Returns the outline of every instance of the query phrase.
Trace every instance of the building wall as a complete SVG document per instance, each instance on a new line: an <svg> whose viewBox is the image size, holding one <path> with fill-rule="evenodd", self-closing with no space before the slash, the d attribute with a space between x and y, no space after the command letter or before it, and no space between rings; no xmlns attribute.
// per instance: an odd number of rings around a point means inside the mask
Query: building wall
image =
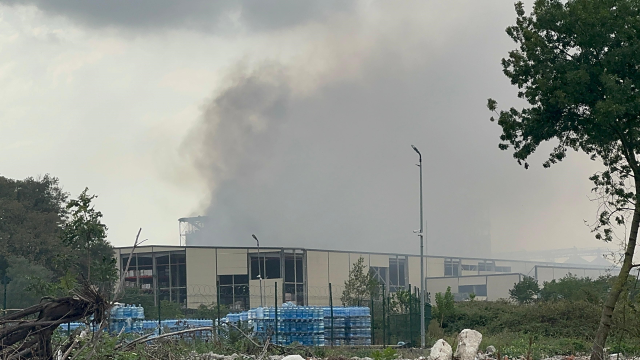
<svg viewBox="0 0 640 360"><path fill-rule="evenodd" d="M329 281L332 285L333 304L341 304L340 299L344 286L345 281L348 280L350 266L349 253L329 252Z"/></svg>
<svg viewBox="0 0 640 360"><path fill-rule="evenodd" d="M494 301L500 299L509 299L509 290L512 289L515 283L519 282L522 277L522 274L505 274L507 275L493 276L487 276L487 300Z"/></svg>
<svg viewBox="0 0 640 360"><path fill-rule="evenodd" d="M308 297L307 297L309 305L325 305L328 298L329 270L329 253L325 251L307 251L307 285Z"/></svg>
<svg viewBox="0 0 640 360"><path fill-rule="evenodd" d="M202 249L186 248L186 255L187 279L187 300L189 308L196 308L202 304L206 305L210 305L217 302L216 281L217 283L217 249L212 248Z"/></svg>
<svg viewBox="0 0 640 360"><path fill-rule="evenodd" d="M532 262L503 260L490 260L505 271L509 269L512 273L481 272L470 270L484 259L454 258L460 260L460 273L463 277L444 277L444 257L427 257L426 262L427 288L432 300L435 293L445 292L447 287L451 286L453 292L458 294L460 286L466 286L465 290L469 291L469 286L486 284L488 300L495 300L508 297L508 291L523 275L535 276L540 283L561 278L570 273L578 276L595 278L606 273L604 269L583 268ZM179 247L153 246L144 246L136 249L135 253L149 253L185 251L186 261L187 294L186 305L192 309L202 304L209 305L217 302L217 281L219 275L248 275L248 255L258 251L254 248ZM340 305L340 298L351 267L362 255L367 269L371 266L389 268L389 258L397 254L371 254L355 252L343 252L319 250L306 250L304 263L305 271L305 302L311 305L329 305L328 286L331 282L333 289L333 304ZM406 285L420 287L420 257L408 255L406 269L407 274ZM282 279L271 279L263 281L263 302L272 306L276 296L274 282L279 282L278 287L279 297L283 290ZM252 307L260 303L259 280L249 280L249 302ZM119 258L130 255L130 248L115 249L115 253ZM265 252L280 252L284 249L264 248ZM121 267L121 260L116 264ZM406 255L396 255L401 258ZM462 270L463 264L466 270Z"/></svg>
<svg viewBox="0 0 640 360"><path fill-rule="evenodd" d="M218 248L217 258L218 262L217 275L244 275L248 274L247 253L247 249L240 249ZM196 249L196 251L200 251L204 249Z"/></svg>

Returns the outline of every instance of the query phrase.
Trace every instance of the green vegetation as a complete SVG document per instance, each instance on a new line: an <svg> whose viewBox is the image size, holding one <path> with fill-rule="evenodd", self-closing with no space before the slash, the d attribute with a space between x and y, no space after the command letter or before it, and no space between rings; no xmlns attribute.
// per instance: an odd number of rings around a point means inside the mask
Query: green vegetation
<svg viewBox="0 0 640 360"><path fill-rule="evenodd" d="M353 265L350 271L349 277L344 284L344 289L340 299L342 303L347 306L355 306L369 303L372 296L376 294L380 285L373 277L372 272L365 271L366 267L364 263L364 258L360 257Z"/></svg>
<svg viewBox="0 0 640 360"><path fill-rule="evenodd" d="M437 317L429 323L428 334L431 343L443 337L453 345L457 334L462 330L468 328L480 331L483 335L483 347L493 345L504 355L518 357L526 354L530 351L534 359L555 355L566 355L590 352L593 334L597 331L601 315L601 309L609 291L616 278L612 277L601 277L597 279L579 278L570 274L561 279L545 282L541 288L531 279L525 277L510 290L511 300L494 301L473 301L457 302L440 324L441 317ZM640 354L640 282L636 276L626 282L612 319L612 325L609 346L610 352L631 355ZM443 299L446 294L437 294L435 299ZM439 315L441 310L435 308L434 313Z"/></svg>
<svg viewBox="0 0 640 360"><path fill-rule="evenodd" d="M509 290L510 298L520 304L527 304L533 302L540 290L539 286L537 282L533 277L525 276L521 281L515 284L514 288Z"/></svg>
<svg viewBox="0 0 640 360"><path fill-rule="evenodd" d="M65 295L80 281L87 280L108 290L112 290L117 274L112 246L106 240L106 226L100 222L102 214L93 207L94 195L88 195L88 190L83 191L77 199L69 200L69 194L63 191L57 178L46 175L44 177L15 180L0 176L0 256L5 260L0 262L10 280L7 286L7 308L23 308L38 302L41 296L58 296Z"/></svg>
<svg viewBox="0 0 640 360"><path fill-rule="evenodd" d="M434 314L436 319L440 319L440 325L442 328L445 317L448 321L449 319L455 312L454 301L454 297L451 291L451 287L447 287L445 294L437 293L435 296L436 306L436 310Z"/></svg>
<svg viewBox="0 0 640 360"><path fill-rule="evenodd" d="M636 195L640 187L640 162L637 156L640 151L640 58L637 50L640 45L640 7L637 0L536 0L530 14L526 13L524 3L516 3L516 24L507 28L506 32L517 45L502 61L503 72L518 89L517 96L527 102L523 108L511 108L499 111L496 100L488 99L488 108L498 115L497 121L502 130L499 148L505 151L512 147L514 158L528 169L527 159L545 142L551 141L555 146L542 166L548 167L563 160L570 150L583 152L593 160L599 160L604 169L592 176L594 199L599 201L598 216L592 228L596 238L608 242L619 240L624 246L621 269L602 306L602 314L593 342L592 360L602 360L604 348L614 321L615 310L632 268L640 220L640 204Z"/></svg>

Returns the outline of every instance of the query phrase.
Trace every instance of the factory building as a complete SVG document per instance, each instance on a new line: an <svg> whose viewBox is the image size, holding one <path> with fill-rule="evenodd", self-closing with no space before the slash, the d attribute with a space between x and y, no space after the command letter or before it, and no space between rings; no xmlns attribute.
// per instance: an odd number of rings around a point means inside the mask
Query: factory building
<svg viewBox="0 0 640 360"><path fill-rule="evenodd" d="M420 288L420 257L412 254L402 254L291 248L196 246L142 246L135 249L128 271L124 275L126 288L135 288L157 299L173 301L189 308L220 303L239 310L279 302L291 301L301 305L329 305L331 299L334 305L339 305L345 282L354 263L362 257L367 270L371 272L387 293L405 289ZM449 286L459 301L473 293L480 300L496 300L509 297L508 290L524 276L533 276L540 284L572 274L581 277L595 278L616 270L609 266L497 259L427 256L425 269L427 293L433 294L446 291ZM115 250L119 268L123 271L131 254L131 247L122 247Z"/></svg>

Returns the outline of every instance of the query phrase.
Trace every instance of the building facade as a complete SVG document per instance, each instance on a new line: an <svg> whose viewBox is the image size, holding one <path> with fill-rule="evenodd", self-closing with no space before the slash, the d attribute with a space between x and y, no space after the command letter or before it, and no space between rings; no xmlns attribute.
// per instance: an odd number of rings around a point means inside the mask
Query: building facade
<svg viewBox="0 0 640 360"><path fill-rule="evenodd" d="M405 254L341 251L295 248L218 247L208 246L142 246L135 249L131 257L131 247L116 248L116 255L121 274L129 263L128 272L123 274L126 288L135 289L156 299L173 301L189 308L220 303L239 310L258 306L291 301L301 305L339 305L345 282L354 263L362 257L366 266L388 294L403 289L420 288L420 256ZM573 274L580 277L596 278L616 270L610 267L527 261L452 257L427 256L425 270L427 292L432 294L445 291L449 286L458 299L463 299L473 292L478 300L495 300L509 297L508 290L524 276L532 276L541 283Z"/></svg>

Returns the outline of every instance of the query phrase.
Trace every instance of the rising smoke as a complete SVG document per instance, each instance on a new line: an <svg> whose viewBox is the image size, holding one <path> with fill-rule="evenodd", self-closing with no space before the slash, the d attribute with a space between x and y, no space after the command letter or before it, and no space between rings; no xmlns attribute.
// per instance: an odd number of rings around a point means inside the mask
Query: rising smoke
<svg viewBox="0 0 640 360"><path fill-rule="evenodd" d="M203 212L211 218L204 237L199 240L202 244L252 246L251 234L257 234L263 246L289 246L374 251L417 252L417 237L411 232L418 227L418 179L417 156L409 146L414 143L425 155L425 208L428 221L429 253L486 256L490 253L490 222L486 191L482 191L488 172L485 154L495 152L495 138L485 143L478 136L490 133L483 107L483 85L467 82L465 76L472 72L465 58L451 59L460 55L455 49L444 50L434 34L418 32L408 37L406 31L429 31L410 24L382 33L352 30L350 38L322 42L323 49L314 51L314 61L272 62L251 67L234 68L226 87L204 106L201 119L185 143L189 154L211 189L210 200ZM416 38L413 48L396 45L397 37ZM325 64L319 68L306 65L314 62ZM456 77L442 76L455 69ZM454 99L450 95L464 88Z"/></svg>

